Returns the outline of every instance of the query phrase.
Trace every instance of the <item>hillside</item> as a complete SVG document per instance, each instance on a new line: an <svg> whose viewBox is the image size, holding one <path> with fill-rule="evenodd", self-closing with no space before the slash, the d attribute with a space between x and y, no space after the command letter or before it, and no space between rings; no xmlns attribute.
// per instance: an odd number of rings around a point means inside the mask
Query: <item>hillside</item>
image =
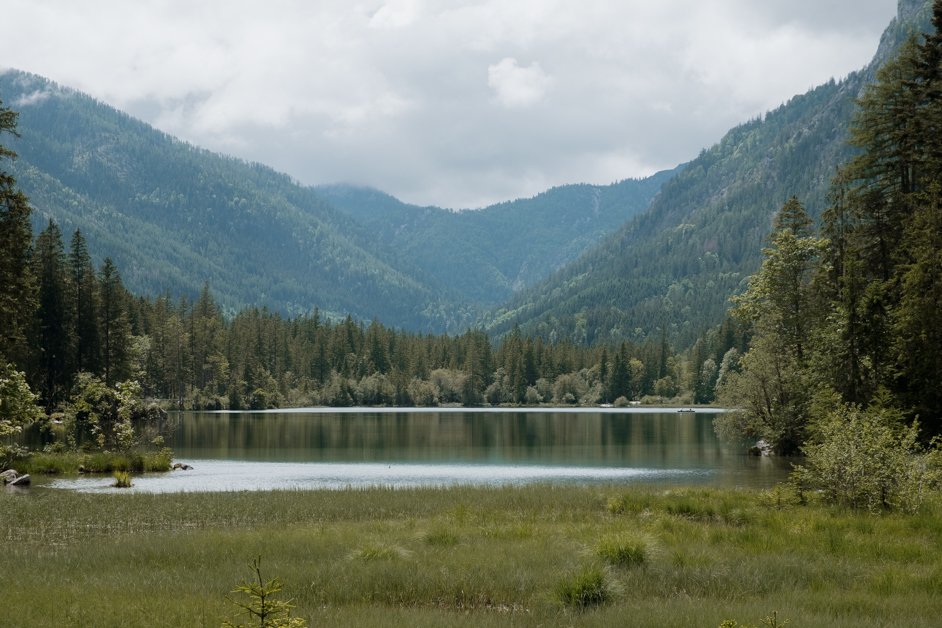
<svg viewBox="0 0 942 628"><path fill-rule="evenodd" d="M35 228L53 218L67 235L79 227L97 256L113 258L133 293L195 296L208 280L219 303L230 312L253 304L295 315L318 308L324 313L382 320L387 325L423 332L462 331L473 321L475 313L499 303L573 259L645 207L671 173L604 186L574 185L555 189L530 199L505 203L481 210L460 212L410 206L380 192L345 186L306 187L267 167L222 156L188 145L85 95L33 75L10 70L0 74L0 98L20 113L14 174L35 207Z"/></svg>
<svg viewBox="0 0 942 628"><path fill-rule="evenodd" d="M473 302L493 306L507 300L516 291L534 284L600 241L626 221L646 208L665 181L678 170L659 172L645 179L624 181L604 186L582 184L557 187L531 198L502 203L478 210L451 211L440 208L409 205L375 189L343 185L319 186L315 190L336 207L364 225L386 245L417 266L428 275L460 292L463 298Z"/></svg>
<svg viewBox="0 0 942 628"><path fill-rule="evenodd" d="M419 329L442 329L459 321L448 290L404 265L390 264L391 257L364 229L325 202L315 192L264 166L231 159L185 144L82 94L25 73L10 71L0 75L0 96L19 113L19 139L11 143L19 156L12 171L34 206L37 226L53 218L67 235L79 227L97 255L113 257L131 291L142 294L196 295L204 282L209 281L220 304L231 310L252 304L296 314L318 308L323 311L352 314L363 319L381 317L390 324Z"/></svg>
<svg viewBox="0 0 942 628"><path fill-rule="evenodd" d="M599 245L540 284L521 292L508 304L489 313L485 324L492 332L503 333L517 323L525 331L551 338L566 338L586 343L615 338L643 339L666 327L671 338L682 346L688 345L706 328L720 322L731 295L743 290L745 279L757 269L773 215L791 195L796 195L813 216L819 216L826 205L831 176L852 152L847 143L848 128L855 109L855 100L881 63L891 56L909 33L927 30L930 1L900 0L898 17L886 29L873 62L840 82L832 81L795 98L768 114L731 130L718 144L704 151L664 186L647 211L627 223Z"/></svg>

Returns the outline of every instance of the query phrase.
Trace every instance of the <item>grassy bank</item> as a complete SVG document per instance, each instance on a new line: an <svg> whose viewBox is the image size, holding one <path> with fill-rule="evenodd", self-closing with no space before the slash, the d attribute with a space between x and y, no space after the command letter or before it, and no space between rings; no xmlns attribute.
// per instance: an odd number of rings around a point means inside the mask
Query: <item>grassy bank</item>
<svg viewBox="0 0 942 628"><path fill-rule="evenodd" d="M0 572L5 576L0 598L4 626L217 626L235 610L225 597L248 574L247 563L261 555L264 576L278 576L310 625L584 625L717 626L726 618L753 625L775 610L795 626L933 626L942 614L942 504L935 500L923 514L871 516L820 507L786 507L756 492L700 490L659 491L541 486L494 489L475 488L163 495L88 495L52 490L0 494Z"/></svg>
<svg viewBox="0 0 942 628"><path fill-rule="evenodd" d="M154 472L165 472L171 469L172 453L168 448L160 451L119 453L101 452L57 452L53 453L35 452L18 461L14 465L20 473L56 475L62 474L95 473L109 474L118 471L135 473Z"/></svg>

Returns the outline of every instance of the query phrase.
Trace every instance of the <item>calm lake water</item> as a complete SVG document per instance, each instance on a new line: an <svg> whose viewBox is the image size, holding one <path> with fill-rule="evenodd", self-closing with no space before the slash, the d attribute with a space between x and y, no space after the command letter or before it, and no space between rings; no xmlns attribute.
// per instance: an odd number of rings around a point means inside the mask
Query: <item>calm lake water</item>
<svg viewBox="0 0 942 628"><path fill-rule="evenodd" d="M744 445L733 446L719 442L711 426L717 411L679 412L675 410L643 408L621 409L500 410L488 409L310 409L258 412L181 413L170 415L168 444L174 449L175 460L192 465L193 470L135 477L132 492L153 492L341 488L375 486L405 487L460 484L500 485L536 482L744 486L770 486L784 478L789 466L780 460L747 456ZM111 478L54 479L49 486L98 492L110 490Z"/></svg>

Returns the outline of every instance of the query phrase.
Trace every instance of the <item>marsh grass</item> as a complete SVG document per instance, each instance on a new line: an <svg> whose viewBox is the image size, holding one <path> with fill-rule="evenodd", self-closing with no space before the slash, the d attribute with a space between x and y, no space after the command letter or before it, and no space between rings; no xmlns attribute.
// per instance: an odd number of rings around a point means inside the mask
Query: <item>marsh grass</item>
<svg viewBox="0 0 942 628"><path fill-rule="evenodd" d="M577 625L717 626L726 618L755 621L776 608L796 626L934 626L942 612L942 505L935 499L921 514L872 516L815 505L804 507L764 503L757 492L697 490L620 490L613 488L531 486L523 488L472 488L153 495L139 494L89 495L36 487L28 494L0 493L0 569L8 582L0 591L4 624L22 626L101 625L144 626L217 626L231 613L225 598L251 558L263 556L266 574L283 582L285 596L310 625L419 626Z"/></svg>
<svg viewBox="0 0 942 628"><path fill-rule="evenodd" d="M115 471L113 476L115 481L113 486L119 488L130 488L132 484L131 474L126 471Z"/></svg>
<svg viewBox="0 0 942 628"><path fill-rule="evenodd" d="M630 567L642 565L646 559L647 550L644 541L625 535L620 536L607 536L600 541L597 547L596 552L599 557L612 565L622 567Z"/></svg>
<svg viewBox="0 0 942 628"><path fill-rule="evenodd" d="M148 472L165 472L170 470L172 459L171 450L165 449L157 452L136 452L122 453L100 452L57 452L51 453L35 452L17 463L23 470L22 472L37 475L49 475L76 474L82 472L104 474L111 474L115 472L143 473Z"/></svg>

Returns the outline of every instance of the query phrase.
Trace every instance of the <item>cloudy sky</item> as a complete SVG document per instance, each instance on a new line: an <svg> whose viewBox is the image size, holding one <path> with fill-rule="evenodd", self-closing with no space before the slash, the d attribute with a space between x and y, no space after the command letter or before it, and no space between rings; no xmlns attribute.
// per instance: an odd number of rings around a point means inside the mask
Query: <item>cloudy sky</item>
<svg viewBox="0 0 942 628"><path fill-rule="evenodd" d="M880 34L895 13L896 0L301 0L240 1L146 0L4 0L0 66L30 71L81 90L194 144L273 166L308 184L347 182L375 186L409 202L463 208L532 195L557 184L580 182L605 183L648 174L693 158L734 125L762 114L795 94L864 66L876 50Z"/></svg>

